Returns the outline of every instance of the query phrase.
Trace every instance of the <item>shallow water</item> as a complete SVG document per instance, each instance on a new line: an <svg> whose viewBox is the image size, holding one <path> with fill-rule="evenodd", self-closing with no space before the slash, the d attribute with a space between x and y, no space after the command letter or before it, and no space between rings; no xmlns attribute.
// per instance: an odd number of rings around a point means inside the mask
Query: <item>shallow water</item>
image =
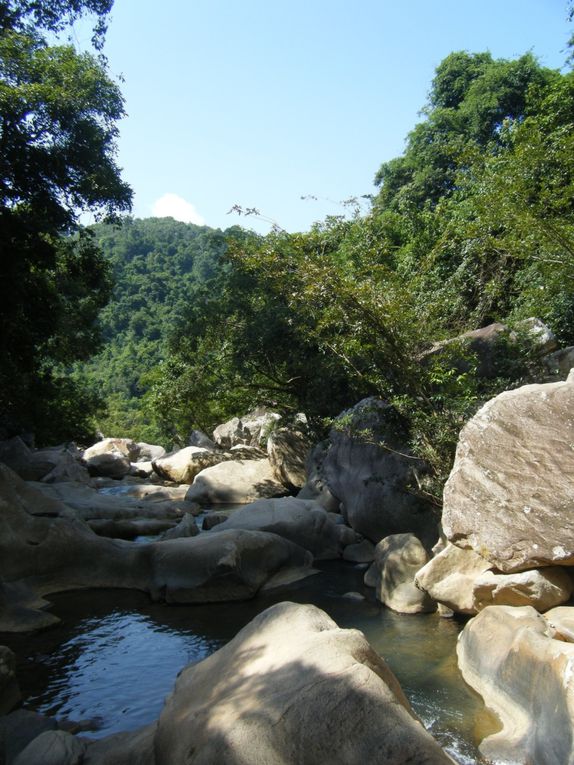
<svg viewBox="0 0 574 765"><path fill-rule="evenodd" d="M24 706L63 719L81 723L81 728L94 738L133 729L156 719L179 671L189 663L200 660L222 646L258 613L279 600L314 603L326 611L340 626L360 628L396 674L417 715L458 762L466 765L481 762L476 746L481 737L497 727L477 695L465 685L456 666L455 644L462 623L433 615L403 616L379 606L362 584L364 571L350 564L331 562L322 564L319 573L289 587L267 592L248 602L187 606L168 606L151 603L145 594L119 590L71 592L52 596L53 612L63 619L63 624L29 636L0 636L0 641L12 647L19 657L19 680L26 699ZM367 599L344 596L350 592L367 594Z"/></svg>

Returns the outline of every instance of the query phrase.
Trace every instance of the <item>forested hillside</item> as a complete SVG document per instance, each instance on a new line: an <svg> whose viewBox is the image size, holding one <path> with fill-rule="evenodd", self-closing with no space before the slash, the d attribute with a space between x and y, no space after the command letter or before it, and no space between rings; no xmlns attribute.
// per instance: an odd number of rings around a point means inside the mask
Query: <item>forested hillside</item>
<svg viewBox="0 0 574 765"><path fill-rule="evenodd" d="M126 219L122 225L100 224L93 227L95 239L110 266L114 286L110 301L100 314L100 322L104 344L103 350L86 364L77 367L76 375L85 379L105 399L107 411L96 418L95 424L107 434L120 432L156 440L162 436L153 426L153 412L143 411L146 402L141 400L154 377L154 370L165 358L169 335L182 320L188 305L196 300L200 287L215 276L221 267L227 239L243 235L240 229L225 232L178 222L170 218L141 220Z"/></svg>

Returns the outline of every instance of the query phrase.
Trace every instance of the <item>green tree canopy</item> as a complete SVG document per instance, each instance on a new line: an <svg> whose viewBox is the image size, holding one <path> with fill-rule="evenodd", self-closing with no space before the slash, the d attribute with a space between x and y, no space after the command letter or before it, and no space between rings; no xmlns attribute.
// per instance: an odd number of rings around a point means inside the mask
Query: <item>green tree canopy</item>
<svg viewBox="0 0 574 765"><path fill-rule="evenodd" d="M122 180L115 159L118 121L124 114L122 96L116 84L107 76L104 60L88 53L78 53L69 45L50 46L39 29L58 31L83 12L96 12L101 20L110 7L110 2L48 0L44 2L0 3L0 316L1 328L0 411L7 432L25 427L42 432L42 422L59 421L55 416L58 385L53 382L57 364L65 364L92 351L96 338L93 327L97 312L107 298L109 286L106 266L88 234L77 235L79 213L88 211L105 216L130 209L131 190Z"/></svg>

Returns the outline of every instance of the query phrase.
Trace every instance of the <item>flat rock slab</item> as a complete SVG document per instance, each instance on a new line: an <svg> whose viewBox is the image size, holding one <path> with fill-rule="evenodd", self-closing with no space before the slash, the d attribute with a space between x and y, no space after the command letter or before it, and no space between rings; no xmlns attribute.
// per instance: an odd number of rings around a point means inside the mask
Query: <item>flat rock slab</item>
<svg viewBox="0 0 574 765"><path fill-rule="evenodd" d="M483 406L461 432L453 469L445 487L442 523L447 538L459 546L471 548L501 571L507 573L551 565L574 565L574 378L571 374L569 381L539 385L530 385L502 393Z"/></svg>

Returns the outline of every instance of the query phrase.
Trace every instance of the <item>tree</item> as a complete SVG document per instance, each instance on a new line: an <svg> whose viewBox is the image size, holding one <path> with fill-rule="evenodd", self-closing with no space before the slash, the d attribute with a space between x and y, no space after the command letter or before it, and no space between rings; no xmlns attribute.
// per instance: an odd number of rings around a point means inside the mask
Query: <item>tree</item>
<svg viewBox="0 0 574 765"><path fill-rule="evenodd" d="M55 377L62 376L62 366L93 350L96 337L93 326L98 309L104 304L110 288L106 266L89 235L79 231L78 215L86 210L103 217L130 209L132 191L121 179L115 159L118 120L124 115L123 100L117 85L107 76L104 60L88 53L78 53L69 45L49 46L40 30L61 31L66 23L86 12L95 12L102 23L112 3L105 0L46 0L42 2L0 2L0 280L1 366L0 373L0 409L4 431L13 432L23 428L42 430L42 423L57 422Z"/></svg>

